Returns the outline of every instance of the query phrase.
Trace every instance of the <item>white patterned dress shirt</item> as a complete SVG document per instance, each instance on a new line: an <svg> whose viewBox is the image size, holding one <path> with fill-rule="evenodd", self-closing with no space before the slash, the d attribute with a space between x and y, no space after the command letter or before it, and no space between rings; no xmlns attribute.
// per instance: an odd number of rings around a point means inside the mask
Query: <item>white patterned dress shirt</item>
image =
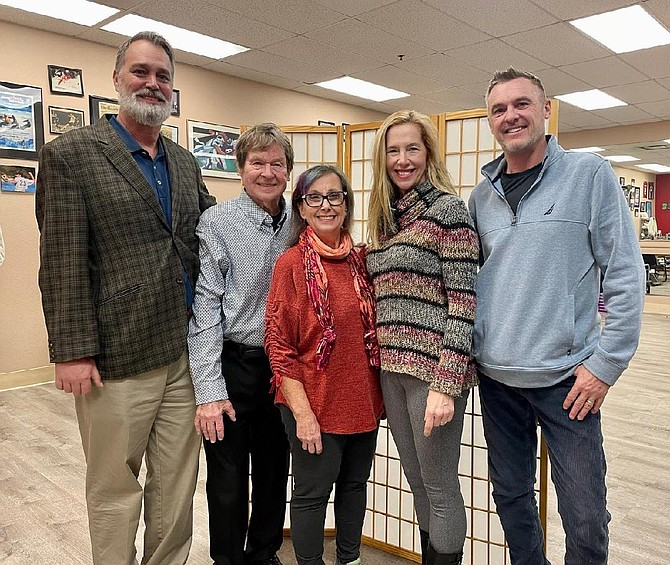
<svg viewBox="0 0 670 565"><path fill-rule="evenodd" d="M197 405L228 398L225 377L222 373L221 356L224 339L250 346L263 347L265 310L273 268L277 257L287 249L290 229L290 209L282 198L283 215L279 222L277 232L273 230L272 217L258 205L243 191L240 196L207 209L201 216L196 231L200 241L200 273L196 284L193 312L189 326L188 346L191 371Z"/></svg>

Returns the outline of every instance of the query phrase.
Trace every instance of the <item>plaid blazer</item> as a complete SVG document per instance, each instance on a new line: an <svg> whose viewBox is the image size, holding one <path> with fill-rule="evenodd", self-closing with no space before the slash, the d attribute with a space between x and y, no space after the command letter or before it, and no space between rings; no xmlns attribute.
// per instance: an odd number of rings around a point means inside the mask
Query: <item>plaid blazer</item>
<svg viewBox="0 0 670 565"><path fill-rule="evenodd" d="M195 228L201 212L216 202L204 185L197 162L190 153L171 141L164 139L172 196L173 224L170 230L155 194L128 149L104 116L93 125L71 131L44 145L39 155L36 202L36 216L41 235L39 281L52 363L93 356L102 377L109 379L128 377L164 366L178 359L186 349L188 317L182 271L182 264L194 285L199 271L198 246Z"/></svg>

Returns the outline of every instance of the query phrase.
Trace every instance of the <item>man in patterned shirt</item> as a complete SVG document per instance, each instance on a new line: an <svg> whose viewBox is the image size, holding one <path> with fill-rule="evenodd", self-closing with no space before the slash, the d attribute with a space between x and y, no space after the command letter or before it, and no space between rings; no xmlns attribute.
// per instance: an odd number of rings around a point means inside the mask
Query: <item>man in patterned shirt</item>
<svg viewBox="0 0 670 565"><path fill-rule="evenodd" d="M236 150L237 163L244 189L239 197L211 208L202 215L197 228L200 245L201 272L198 280L189 334L190 362L197 407L195 426L204 439L208 475L207 483L210 535L210 554L216 565L281 565L276 553L282 544L289 457L289 446L280 415L270 391L271 369L263 348L265 307L275 259L288 248L290 206L286 206L283 196L293 164L293 151L288 137L273 123L255 125L240 136ZM248 513L249 456L251 456L252 512Z"/></svg>

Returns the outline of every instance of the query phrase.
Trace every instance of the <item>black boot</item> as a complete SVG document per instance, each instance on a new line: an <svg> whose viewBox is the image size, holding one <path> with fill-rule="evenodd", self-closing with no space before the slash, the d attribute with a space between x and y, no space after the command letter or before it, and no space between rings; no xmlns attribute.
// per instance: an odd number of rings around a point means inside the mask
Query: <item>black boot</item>
<svg viewBox="0 0 670 565"><path fill-rule="evenodd" d="M427 556L426 565L461 565L462 563L463 552L454 553L448 554L438 553L429 542L427 550Z"/></svg>
<svg viewBox="0 0 670 565"><path fill-rule="evenodd" d="M422 565L427 565L427 557L429 542L429 532L420 529L421 551L421 561Z"/></svg>

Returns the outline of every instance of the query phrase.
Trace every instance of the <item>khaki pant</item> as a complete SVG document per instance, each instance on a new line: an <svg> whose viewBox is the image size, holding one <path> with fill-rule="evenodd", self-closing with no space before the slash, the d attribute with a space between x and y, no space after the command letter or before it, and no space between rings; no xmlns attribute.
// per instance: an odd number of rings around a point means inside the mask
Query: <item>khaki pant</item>
<svg viewBox="0 0 670 565"><path fill-rule="evenodd" d="M87 464L86 493L94 565L131 565L136 563L135 541L143 500L145 525L143 565L182 565L186 562L191 543L193 514L192 503L197 478L200 441L193 424L195 409L193 389L188 367L188 358L185 352L179 360L168 366L123 380L105 380L103 389L94 387L91 393L76 398L75 402L81 437ZM146 463L147 473L144 491L137 479L144 456Z"/></svg>

